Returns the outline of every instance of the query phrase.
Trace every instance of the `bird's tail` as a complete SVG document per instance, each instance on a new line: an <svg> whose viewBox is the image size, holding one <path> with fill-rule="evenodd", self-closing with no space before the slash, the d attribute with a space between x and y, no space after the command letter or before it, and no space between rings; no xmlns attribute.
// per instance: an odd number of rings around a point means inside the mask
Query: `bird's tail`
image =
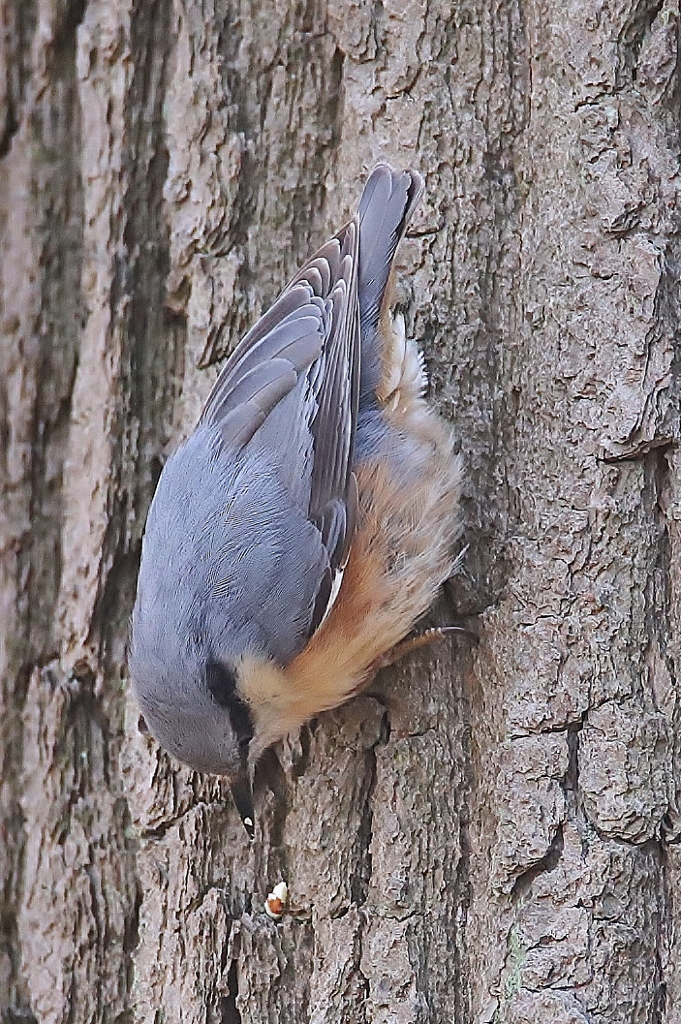
<svg viewBox="0 0 681 1024"><path fill-rule="evenodd" d="M358 213L360 222L358 291L360 311L362 346L362 364L360 390L360 402L369 400L379 384L382 358L382 343L379 330L380 319L386 299L391 269L397 248L406 230L410 218L423 190L423 178L413 170L397 171L387 164L381 163L375 167L366 183L360 202Z"/></svg>

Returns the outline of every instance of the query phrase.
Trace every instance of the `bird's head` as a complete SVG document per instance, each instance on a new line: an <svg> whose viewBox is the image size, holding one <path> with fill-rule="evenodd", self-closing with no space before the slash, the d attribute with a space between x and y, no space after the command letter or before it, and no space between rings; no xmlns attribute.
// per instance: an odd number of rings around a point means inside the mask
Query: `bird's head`
<svg viewBox="0 0 681 1024"><path fill-rule="evenodd" d="M238 664L221 660L188 658L166 665L159 664L157 660L146 658L133 646L130 659L130 670L132 687L149 730L162 747L183 763L198 771L228 777L236 806L247 830L252 839L254 818L252 786L255 761L261 749L258 743L254 743L255 726L252 708L240 693Z"/></svg>

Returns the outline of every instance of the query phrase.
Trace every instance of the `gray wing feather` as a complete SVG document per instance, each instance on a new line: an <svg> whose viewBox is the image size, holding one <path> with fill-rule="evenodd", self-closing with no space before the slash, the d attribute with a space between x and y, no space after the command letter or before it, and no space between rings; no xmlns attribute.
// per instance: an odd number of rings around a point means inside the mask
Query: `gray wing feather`
<svg viewBox="0 0 681 1024"><path fill-rule="evenodd" d="M297 375L293 366L285 360L275 358L270 362L255 367L237 382L233 391L221 409L220 429L223 441L235 449L243 448L251 439L264 422L269 411L294 388L297 382Z"/></svg>
<svg viewBox="0 0 681 1024"><path fill-rule="evenodd" d="M202 414L201 423L218 429L227 458L234 459L250 444L279 453L282 479L289 478L289 496L319 532L321 542L316 565L305 564L305 571L318 574L316 597L310 610L308 636L314 632L327 610L336 577L346 562L355 525L356 485L351 469L358 407L360 360L359 307L357 289L359 223L354 219L316 253L237 347L220 374Z"/></svg>
<svg viewBox="0 0 681 1024"><path fill-rule="evenodd" d="M362 326L364 330L375 326L378 321L390 271L397 247L403 235L414 208L423 190L423 179L414 171L395 171L389 164L377 164L368 180L359 203L358 214L361 226L360 285L362 309Z"/></svg>
<svg viewBox="0 0 681 1024"><path fill-rule="evenodd" d="M327 312L319 298L313 295L311 288L302 285L284 293L237 347L220 374L203 410L201 421L209 425L224 424L229 413L244 405L259 388L259 379L253 372L269 365L272 375L269 381L274 382L276 372L281 375L280 390L274 389L262 396L258 408L266 415L297 383L299 373L306 370L321 354L327 329ZM263 332L262 324L266 319L268 328ZM253 390L249 396L249 384Z"/></svg>
<svg viewBox="0 0 681 1024"><path fill-rule="evenodd" d="M329 285L334 281L331 292L332 317L328 345L325 350L323 370L320 362L312 379L311 392L318 407L310 422L314 447L314 464L312 472L309 514L320 530L329 559L329 566L313 612L312 632L324 617L336 575L345 566L354 529L356 505L356 487L351 468L358 408L360 363L359 308L357 298L357 225L352 221L346 228L342 246L333 246L327 257L326 246L321 251L312 269L330 272Z"/></svg>

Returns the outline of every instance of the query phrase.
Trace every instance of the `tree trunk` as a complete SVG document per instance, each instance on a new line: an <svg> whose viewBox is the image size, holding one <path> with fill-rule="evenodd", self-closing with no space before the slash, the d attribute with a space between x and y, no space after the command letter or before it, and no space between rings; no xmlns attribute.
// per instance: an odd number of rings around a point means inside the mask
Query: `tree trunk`
<svg viewBox="0 0 681 1024"><path fill-rule="evenodd" d="M679 0L445 2L337 0L336 4L199 0L1 0L0 5L0 505L1 823L0 1007L7 1024L106 1022L536 1024L672 1024L681 1018L681 970L678 657L681 625L681 460L679 449ZM377 691L320 718L276 750L274 785L257 796L258 835L250 847L223 781L183 770L143 733L125 682L125 648L145 514L164 457L193 426L222 359L301 263L355 208L364 174L379 157L424 172L428 191L400 257L398 296L426 356L433 400L454 425L466 460L465 516L468 551L432 620L477 616L480 640L451 639L382 674ZM266 893L283 878L290 888L290 908L278 924L264 914Z"/></svg>

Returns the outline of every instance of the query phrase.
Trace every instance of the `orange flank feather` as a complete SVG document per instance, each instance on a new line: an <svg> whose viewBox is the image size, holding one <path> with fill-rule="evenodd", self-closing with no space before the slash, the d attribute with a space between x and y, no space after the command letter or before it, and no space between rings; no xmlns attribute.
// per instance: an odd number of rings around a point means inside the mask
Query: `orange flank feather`
<svg viewBox="0 0 681 1024"><path fill-rule="evenodd" d="M387 423L409 436L412 446L409 462L402 467L391 461L365 463L355 468L359 497L357 527L339 593L331 611L300 654L284 669L271 662L245 658L240 665L241 690L257 721L258 750L252 752L256 759L260 751L316 714L339 705L372 680L381 657L400 641L431 605L442 582L450 576L454 562L452 550L460 531L458 511L461 470L460 459L453 454L449 429L423 398L424 379L421 357L413 343L405 341L403 324L398 318L391 331L390 358L384 360L380 396Z"/></svg>

